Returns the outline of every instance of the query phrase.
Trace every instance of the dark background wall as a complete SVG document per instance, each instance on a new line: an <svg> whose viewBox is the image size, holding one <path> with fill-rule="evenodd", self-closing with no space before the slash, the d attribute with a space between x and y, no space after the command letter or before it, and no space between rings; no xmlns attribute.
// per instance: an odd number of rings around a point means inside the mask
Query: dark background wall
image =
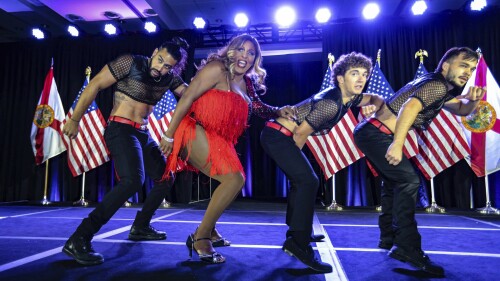
<svg viewBox="0 0 500 281"><path fill-rule="evenodd" d="M264 58L264 66L269 74L267 81L268 93L261 99L272 105L295 104L318 91L327 65L327 55L329 51L336 56L353 51L363 52L375 60L378 48L382 50L381 68L395 91L414 77L418 62L413 58L417 49L426 49L429 55L424 64L431 72L445 51L454 46L480 47L493 74L498 80L500 76L500 22L497 9L478 15L460 13L409 19L386 18L376 22L356 21L326 26L323 30L323 54L311 55L291 55ZM3 133L0 139L0 201L37 200L42 199L46 165L35 166L29 137L34 111L43 86L43 80L50 66L51 58L54 58L54 75L66 113L83 83L85 67L90 66L95 74L108 62L120 54L128 52L149 56L161 42L175 35L184 37L194 46L196 42L196 36L191 30L171 32L165 32L157 36L130 35L113 38L54 39L47 41L34 41L0 44L0 121L3 126ZM249 180L246 187L254 198L272 198L284 196L274 163L263 152L257 139L265 121L253 116L251 126L238 145L243 161L248 164ZM461 162L435 178L438 203L453 207L468 206L469 187L473 186L476 206L484 205L484 179L476 179L465 163ZM377 205L377 182L364 172L362 164L357 163L351 167L340 172L336 175L338 202L349 205ZM57 201L74 201L80 197L81 177L73 178L66 165L66 152L50 160L49 199ZM112 161L86 174L86 197L96 202L113 184ZM112 87L99 94L96 101L106 119L109 115L112 105ZM489 177L493 203L500 201L500 181L497 173ZM192 59L183 76L188 82L195 72ZM136 199L141 201L148 188L147 183ZM180 186L188 185L191 181L189 177ZM191 57L195 52L191 49Z"/></svg>

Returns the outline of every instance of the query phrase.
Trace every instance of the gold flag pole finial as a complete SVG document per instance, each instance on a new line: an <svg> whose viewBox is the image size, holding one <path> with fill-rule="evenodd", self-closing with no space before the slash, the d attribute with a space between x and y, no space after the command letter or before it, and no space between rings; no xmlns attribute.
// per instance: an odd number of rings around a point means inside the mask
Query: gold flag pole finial
<svg viewBox="0 0 500 281"><path fill-rule="evenodd" d="M90 78L91 73L91 69L89 65L85 70L85 75L88 77L86 78Z"/></svg>
<svg viewBox="0 0 500 281"><path fill-rule="evenodd" d="M423 64L424 58L424 56L428 57L428 54L426 50L423 50L421 49L415 53L415 58L416 60L418 56L420 59L420 63Z"/></svg>
<svg viewBox="0 0 500 281"><path fill-rule="evenodd" d="M377 53L377 57L376 61L380 68L380 63L381 53L381 49L379 49Z"/></svg>
<svg viewBox="0 0 500 281"><path fill-rule="evenodd" d="M482 55L482 50L478 47L476 50L476 51L478 54L480 58Z"/></svg>
<svg viewBox="0 0 500 281"><path fill-rule="evenodd" d="M330 53L328 53L329 67L331 70L334 60L335 62L335 57Z"/></svg>

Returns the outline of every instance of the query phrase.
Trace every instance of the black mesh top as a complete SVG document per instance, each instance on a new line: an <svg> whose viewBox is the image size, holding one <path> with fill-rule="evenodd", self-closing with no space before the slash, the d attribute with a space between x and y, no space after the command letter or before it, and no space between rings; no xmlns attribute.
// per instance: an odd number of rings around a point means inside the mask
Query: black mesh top
<svg viewBox="0 0 500 281"><path fill-rule="evenodd" d="M342 95L339 88L328 88L316 94L296 105L295 106L297 111L296 118L297 116L296 122L299 126L304 120L315 130L311 135L323 135L328 133L339 121L347 112L349 108L357 106L363 98L363 94L357 95L350 101L344 105L342 101Z"/></svg>
<svg viewBox="0 0 500 281"><path fill-rule="evenodd" d="M156 82L153 77L151 77L149 73L148 58L144 56L134 55L129 54L121 56L107 64L112 74L117 81L117 91L122 93L137 101L151 105L156 105L161 99L164 93L169 89L173 92L177 88L185 82L177 75L170 73L162 77L160 81Z"/></svg>
<svg viewBox="0 0 500 281"><path fill-rule="evenodd" d="M386 103L389 109L397 116L404 103L411 98L416 98L422 103L423 109L418 114L412 126L417 129L426 129L442 108L445 102L451 100L454 96L449 93L447 89L447 84L443 75L439 73L428 73L408 83L395 94L386 100Z"/></svg>

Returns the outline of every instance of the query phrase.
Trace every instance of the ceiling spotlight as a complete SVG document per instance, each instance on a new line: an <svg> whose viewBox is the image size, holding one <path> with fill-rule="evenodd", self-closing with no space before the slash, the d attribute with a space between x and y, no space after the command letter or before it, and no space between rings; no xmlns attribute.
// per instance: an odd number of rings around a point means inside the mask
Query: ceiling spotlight
<svg viewBox="0 0 500 281"><path fill-rule="evenodd" d="M327 8L319 8L315 16L316 19L318 23L324 23L328 22L328 21L331 17L331 13L329 9Z"/></svg>
<svg viewBox="0 0 500 281"><path fill-rule="evenodd" d="M109 24L106 24L104 28L105 32L109 34L110 35L116 35L117 33L117 29L113 24L107 23Z"/></svg>
<svg viewBox="0 0 500 281"><path fill-rule="evenodd" d="M421 15L426 11L427 7L426 2L423 0L418 0L420 1L415 1L411 9L414 15Z"/></svg>
<svg viewBox="0 0 500 281"><path fill-rule="evenodd" d="M203 18L199 17L195 17L194 21L193 22L194 26L198 29L202 29L205 28L206 22Z"/></svg>
<svg viewBox="0 0 500 281"><path fill-rule="evenodd" d="M153 33L157 31L157 25L150 21L146 21L144 25L144 29L149 33Z"/></svg>
<svg viewBox="0 0 500 281"><path fill-rule="evenodd" d="M362 13L363 13L364 18L370 20L376 18L380 12L380 8L379 8L378 4L374 3L370 3L366 5L365 6Z"/></svg>
<svg viewBox="0 0 500 281"><path fill-rule="evenodd" d="M237 27L241 28L246 27L249 21L249 20L246 14L244 13L237 13L234 18L234 23L235 23Z"/></svg>
<svg viewBox="0 0 500 281"><path fill-rule="evenodd" d="M44 33L41 29L37 28L33 28L32 31L32 35L36 38L40 40L45 38L45 34Z"/></svg>
<svg viewBox="0 0 500 281"><path fill-rule="evenodd" d="M79 31L75 26L69 25L67 30L70 34L70 35L74 37L78 37L79 35Z"/></svg>
<svg viewBox="0 0 500 281"><path fill-rule="evenodd" d="M479 11L483 9L483 8L487 6L487 1L485 0L473 0L470 4L470 6L471 10L475 11Z"/></svg>
<svg viewBox="0 0 500 281"><path fill-rule="evenodd" d="M282 27L288 27L294 23L296 18L296 15L295 10L288 6L285 6L278 9L275 15L275 19L278 24Z"/></svg>

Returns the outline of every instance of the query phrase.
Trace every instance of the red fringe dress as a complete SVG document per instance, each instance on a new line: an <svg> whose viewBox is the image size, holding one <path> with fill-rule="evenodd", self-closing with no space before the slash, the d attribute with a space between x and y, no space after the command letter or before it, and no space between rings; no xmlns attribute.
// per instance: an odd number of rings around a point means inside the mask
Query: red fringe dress
<svg viewBox="0 0 500 281"><path fill-rule="evenodd" d="M238 137L246 130L249 113L249 106L245 100L240 95L233 92L216 89L210 89L197 99L193 103L190 110L183 119L178 127L174 136L175 140L172 153L168 157L165 175L169 174L177 171L178 166L196 170L187 164L191 150L191 146L190 142L196 138L196 124L200 125L204 128L208 142L209 151L206 163L211 163L210 176L238 172L244 173L243 168L240 162L234 146L237 142ZM183 162L179 157L179 151L187 145L188 155Z"/></svg>
<svg viewBox="0 0 500 281"><path fill-rule="evenodd" d="M172 153L168 158L165 172L163 178L168 178L171 172L175 172L185 169L196 170L195 168L187 164L191 150L190 142L195 139L196 124L200 124L204 129L207 137L209 149L208 155L206 163L211 163L210 176L238 172L244 175L244 171L234 147L238 138L244 131L248 127L247 123L251 113L256 115L266 120L277 117L278 107L273 107L266 104L261 101L251 78L245 75L247 94L250 99L251 103L247 104L243 97L233 92L216 89L211 89L206 92L193 103L188 113L183 119L178 127L174 136L175 141ZM179 159L179 152L183 147L187 147L187 156L185 160Z"/></svg>

